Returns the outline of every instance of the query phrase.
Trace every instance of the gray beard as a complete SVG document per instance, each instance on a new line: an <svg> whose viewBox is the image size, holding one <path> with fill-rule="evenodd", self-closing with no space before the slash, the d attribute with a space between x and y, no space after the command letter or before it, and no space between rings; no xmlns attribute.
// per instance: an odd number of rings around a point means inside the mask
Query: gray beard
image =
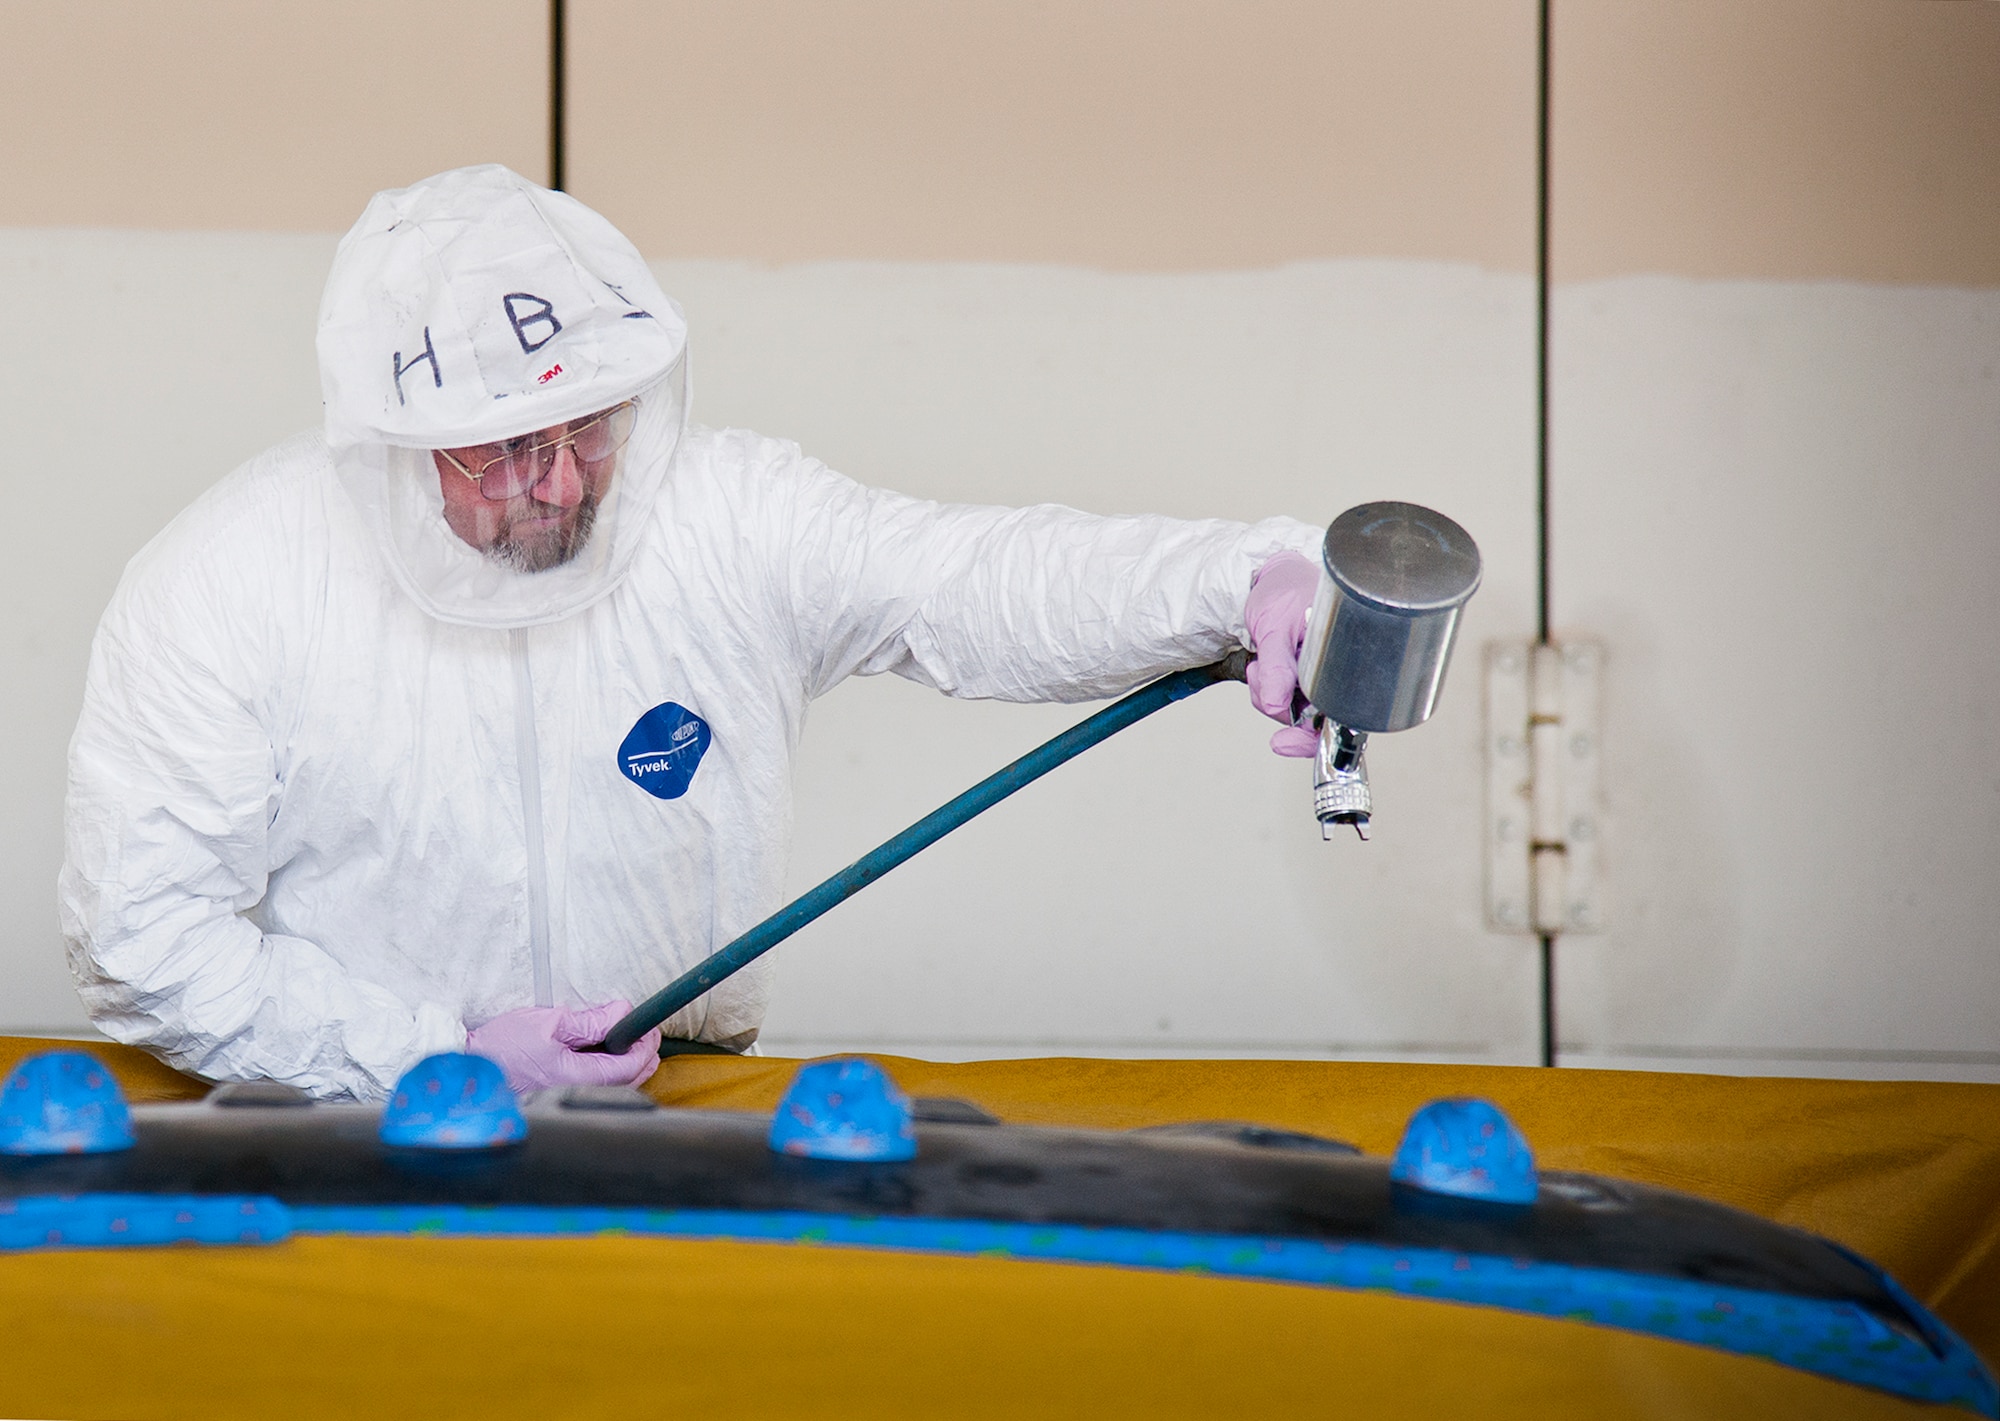
<svg viewBox="0 0 2000 1421"><path fill-rule="evenodd" d="M572 560L587 545L593 530L599 499L587 497L579 504L575 520L554 539L522 543L513 541L511 537L486 549L486 557L517 572L534 573L551 570Z"/></svg>

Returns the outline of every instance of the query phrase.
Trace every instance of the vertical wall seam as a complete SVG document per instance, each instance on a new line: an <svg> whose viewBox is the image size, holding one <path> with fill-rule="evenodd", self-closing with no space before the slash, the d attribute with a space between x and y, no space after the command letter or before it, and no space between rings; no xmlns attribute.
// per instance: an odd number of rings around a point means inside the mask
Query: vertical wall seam
<svg viewBox="0 0 2000 1421"><path fill-rule="evenodd" d="M1537 175L1536 288L1537 310L1536 353L1536 469L1537 641L1543 644L1549 643L1551 619L1550 595L1549 444L1550 418L1550 58L1551 0L1540 0L1537 81Z"/></svg>
<svg viewBox="0 0 2000 1421"><path fill-rule="evenodd" d="M549 41L549 131L548 186L555 191L566 191L566 0L550 0Z"/></svg>
<svg viewBox="0 0 2000 1421"><path fill-rule="evenodd" d="M1548 645L1551 633L1549 479L1550 388L1550 252L1551 0L1539 0L1538 23L1536 179L1537 222L1536 235L1536 404L1536 482L1537 642ZM1557 1058L1555 1001L1555 936L1543 933L1539 943L1541 1065L1554 1066Z"/></svg>

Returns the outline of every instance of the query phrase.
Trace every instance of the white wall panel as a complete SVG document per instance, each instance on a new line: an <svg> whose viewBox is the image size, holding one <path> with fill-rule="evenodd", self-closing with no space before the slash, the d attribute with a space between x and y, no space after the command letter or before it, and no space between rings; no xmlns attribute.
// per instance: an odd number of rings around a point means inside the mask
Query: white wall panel
<svg viewBox="0 0 2000 1421"><path fill-rule="evenodd" d="M694 320L697 415L790 436L856 477L940 497L1249 517L1277 510L1323 520L1350 502L1390 493L1437 502L1476 532L1491 566L1467 635L1520 634L1532 617L1525 280L1435 263L1337 263L1239 275L1123 276L1033 267L671 264L659 269ZM1487 937L1478 926L1477 679L1467 658L1432 724L1374 747L1381 811L1375 843L1318 842L1306 766L1267 755L1267 727L1235 688L1214 689L1089 754L893 876L786 947L773 1043L873 1042L959 1054L1050 1050L1284 1051L1525 1060L1534 1041L1532 964L1524 944ZM22 482L18 510L34 534L0 571L0 594L25 612L2 635L10 745L0 817L6 915L0 935L0 1028L62 1028L82 1021L62 967L53 906L64 749L77 707L90 632L126 558L201 489L256 450L318 419L311 322L332 243L327 237L0 232L0 279L33 296L20 314L44 339L0 357L22 414L7 421L19 467L69 473ZM959 704L889 678L846 686L816 710L804 750L794 885L808 884L1084 712L1079 709Z"/></svg>
<svg viewBox="0 0 2000 1421"><path fill-rule="evenodd" d="M63 961L54 912L66 746L78 712L91 634L127 559L200 491L261 448L320 419L313 341L316 307L335 241L332 237L0 229L0 280L16 337L0 344L0 387L8 391L1 420L13 537L0 566L0 668L0 719L9 753L0 758L0 1030L75 1028L84 1020Z"/></svg>
<svg viewBox="0 0 2000 1421"><path fill-rule="evenodd" d="M943 498L1249 518L1283 510L1318 522L1367 497L1408 497L1447 509L1482 541L1489 574L1467 617L1467 643L1533 627L1531 289L1527 279L1439 263L1329 262L1252 273L1138 276L1050 268L936 264L655 264L692 318L697 417L785 434L856 478ZM1537 1036L1532 943L1487 935L1480 924L1477 654L1457 664L1435 721L1370 745L1379 809L1375 842L1319 842L1306 764L1277 762L1263 747L1269 729L1236 688L1213 689L1088 753L843 906L785 947L769 1038L774 1048L880 1045L938 1055L1069 1052L1296 1053L1532 1060ZM802 889L1084 713L1081 709L960 705L889 677L846 685L816 708L807 733L793 888Z"/></svg>
<svg viewBox="0 0 2000 1421"><path fill-rule="evenodd" d="M1620 278L1562 289L1555 308L1554 587L1557 631L1601 636L1609 643L1604 738L1612 931L1561 940L1562 1027L1567 1060L1817 1073L2000 1075L2000 556L2000 291Z"/></svg>
<svg viewBox="0 0 2000 1421"><path fill-rule="evenodd" d="M2000 292L1629 278L1564 289L1557 302L1556 623L1609 642L1606 727L1611 933L1563 939L1559 977L1566 1059L1579 1063L1884 1074L2000 1075L2000 973L1990 925L2000 920L2000 643L1987 624L2000 597L1991 546L2000 524ZM1525 374L1517 358L1526 282L1438 264L1337 263L1231 275L1141 276L1006 267L662 265L695 320L699 413L791 436L856 476L932 495L1250 516L1276 508L1319 519L1351 500L1393 490L1446 507L1480 536L1493 567L1467 636L1521 635L1531 620ZM1466 657L1433 724L1375 747L1382 815L1376 843L1319 845L1304 807L1303 767L1272 762L1238 691L1217 689L1090 754L849 904L783 950L774 1045L885 1043L950 1055L1026 1050L1283 1051L1523 1059L1533 1038L1528 944L1485 935L1476 924L1477 689ZM0 270L34 339L0 354L20 530L0 591L19 613L0 634L8 757L0 777L0 1027L54 1029L81 1021L60 960L53 910L62 767L91 627L126 557L196 492L251 452L318 417L309 332L330 238L13 231L0 233ZM794 887L803 887L1082 712L955 704L889 679L846 686L817 708L805 745Z"/></svg>

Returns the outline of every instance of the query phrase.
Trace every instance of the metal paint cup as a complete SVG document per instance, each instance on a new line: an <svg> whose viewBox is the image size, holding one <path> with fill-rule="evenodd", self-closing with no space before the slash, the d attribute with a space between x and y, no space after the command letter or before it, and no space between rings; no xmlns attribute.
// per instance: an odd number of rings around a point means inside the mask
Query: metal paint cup
<svg viewBox="0 0 2000 1421"><path fill-rule="evenodd" d="M1314 708L1337 725L1368 733L1401 731L1425 721L1436 704L1463 607L1480 583L1483 563L1474 540L1453 520L1417 504L1388 501L1362 504L1339 515L1324 538L1322 575L1301 660L1301 685Z"/></svg>

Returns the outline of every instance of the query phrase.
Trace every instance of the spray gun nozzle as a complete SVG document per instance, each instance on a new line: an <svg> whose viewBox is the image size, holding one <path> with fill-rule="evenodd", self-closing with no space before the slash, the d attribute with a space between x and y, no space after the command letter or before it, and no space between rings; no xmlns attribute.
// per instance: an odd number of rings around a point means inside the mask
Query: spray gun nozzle
<svg viewBox="0 0 2000 1421"><path fill-rule="evenodd" d="M1372 796L1366 773L1365 758L1366 733L1346 728L1322 717L1319 721L1320 740L1315 760L1315 812L1322 825L1323 839L1330 838L1335 825L1351 825L1362 840L1366 842L1372 810Z"/></svg>

